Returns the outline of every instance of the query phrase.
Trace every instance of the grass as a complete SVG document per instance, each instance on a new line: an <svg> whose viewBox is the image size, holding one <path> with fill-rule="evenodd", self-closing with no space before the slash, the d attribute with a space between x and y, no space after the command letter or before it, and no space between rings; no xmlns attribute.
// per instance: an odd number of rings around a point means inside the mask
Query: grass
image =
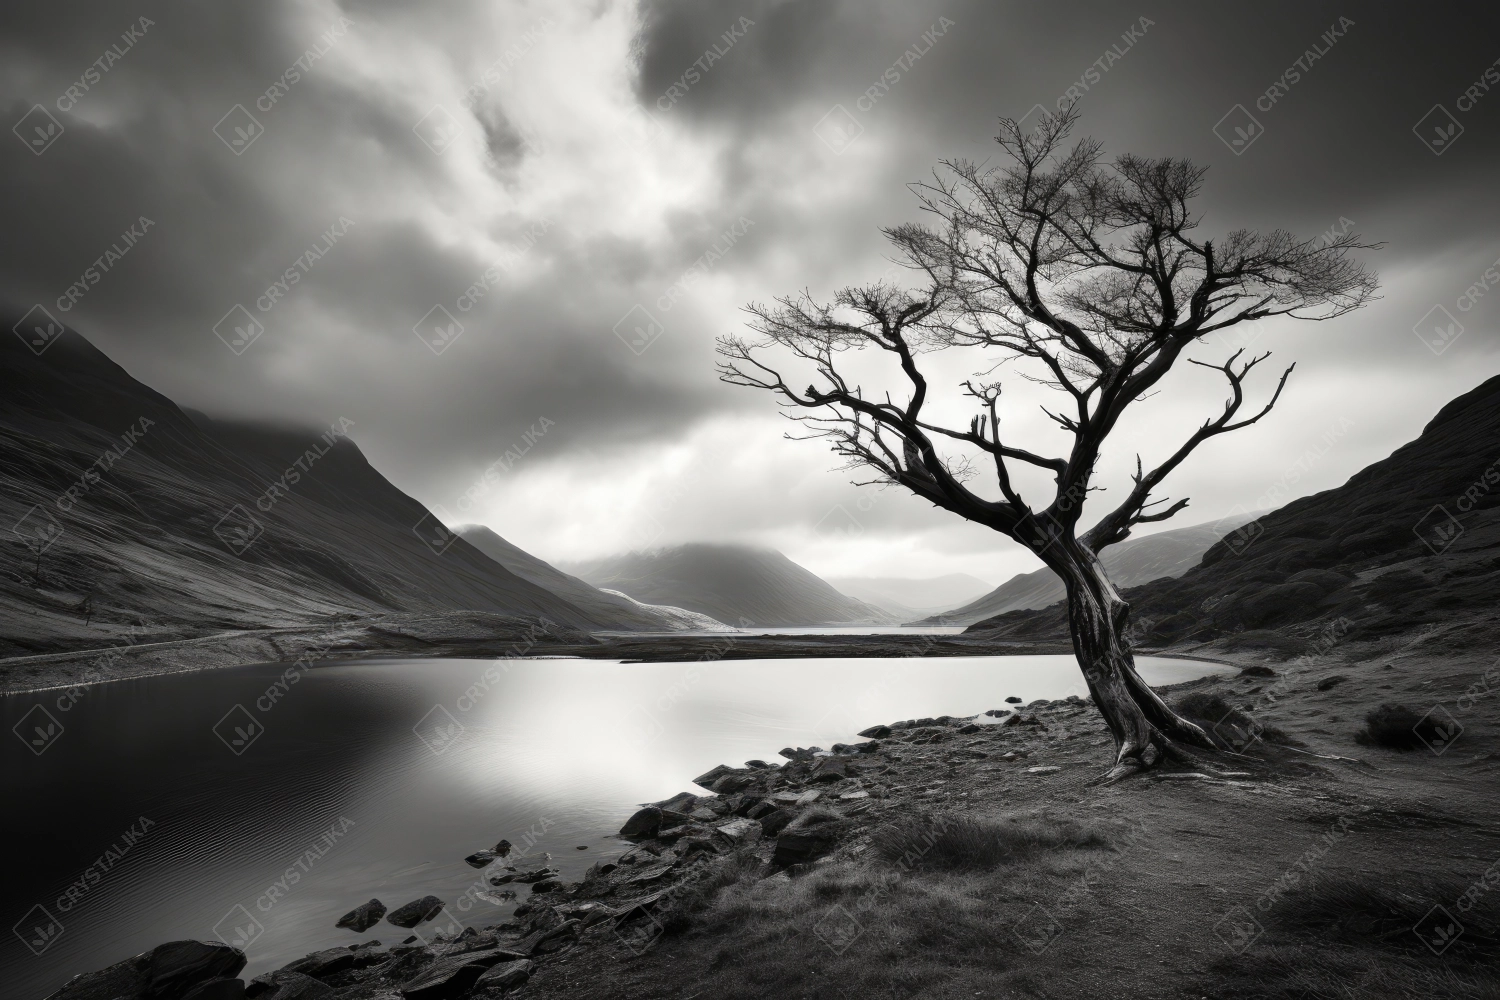
<svg viewBox="0 0 1500 1000"><path fill-rule="evenodd" d="M1241 750L1257 737L1273 743L1285 743L1290 741L1288 734L1275 727L1262 725L1247 712L1227 702L1224 691L1195 691L1179 697L1173 706L1180 715L1197 724L1220 746L1227 749Z"/></svg>
<svg viewBox="0 0 1500 1000"><path fill-rule="evenodd" d="M1431 717L1419 716L1415 711L1403 705L1384 704L1366 715L1366 725L1356 735L1355 740L1362 745L1383 747L1400 751L1414 750L1426 745L1440 748L1451 736Z"/></svg>
<svg viewBox="0 0 1500 1000"><path fill-rule="evenodd" d="M984 817L972 815L944 815L912 818L881 828L872 835L872 846L877 857L889 864L911 869L960 872L992 869L1047 851L1110 846L1111 840L1101 828L1072 820L1033 816Z"/></svg>
<svg viewBox="0 0 1500 1000"><path fill-rule="evenodd" d="M1439 901L1453 911L1468 885L1457 878L1426 878L1405 886L1393 884L1389 876L1344 873L1319 876L1292 890L1262 917L1267 936L1242 954L1214 962L1211 995L1232 1000L1254 997L1270 1000L1304 1000L1308 998L1427 1000L1440 996L1500 1000L1500 976L1497 971L1500 941L1475 909L1462 914L1463 933L1440 957L1429 951L1414 931Z"/></svg>

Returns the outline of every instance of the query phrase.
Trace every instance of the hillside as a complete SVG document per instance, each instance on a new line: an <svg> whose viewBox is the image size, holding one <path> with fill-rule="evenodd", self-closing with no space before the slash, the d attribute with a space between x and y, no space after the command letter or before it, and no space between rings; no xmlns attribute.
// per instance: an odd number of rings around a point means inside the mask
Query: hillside
<svg viewBox="0 0 1500 1000"><path fill-rule="evenodd" d="M371 467L349 436L358 429L339 422L314 430L261 427L192 416L138 381L71 329L38 357L16 336L0 338L0 522L17 527L1 537L0 614L6 622L0 657L190 637L226 630L285 627L374 614L455 610L542 617L564 626L587 628L595 624L586 612L494 562L466 542L450 537L420 503L402 493Z"/></svg>
<svg viewBox="0 0 1500 1000"><path fill-rule="evenodd" d="M1500 588L1500 379L1495 376L1444 406L1416 439L1353 476L1342 486L1294 501L1229 534L1205 553L1200 565L1180 577L1127 590L1135 625L1146 645L1161 646L1213 641L1229 648L1261 646L1288 654L1305 651L1324 635L1373 640L1414 631L1428 647L1460 647L1488 634ZM1043 610L1015 612L979 622L970 631L1010 637L1061 635L1064 631L1060 605Z"/></svg>
<svg viewBox="0 0 1500 1000"><path fill-rule="evenodd" d="M991 589L991 585L966 573L953 573L931 578L859 577L828 578L828 582L842 593L881 608L908 621L936 611L942 611L976 600Z"/></svg>
<svg viewBox="0 0 1500 1000"><path fill-rule="evenodd" d="M1225 531L1250 521L1253 515L1247 514L1215 522L1174 529L1143 537L1129 539L1105 550L1100 558L1118 587L1131 587L1164 577L1179 577L1198 564L1204 552L1219 541ZM921 625L970 625L987 618L1012 611L1041 609L1062 600L1065 596L1062 581L1049 569L1044 567L1031 572L1017 575L977 600L958 608L931 616L915 623Z"/></svg>
<svg viewBox="0 0 1500 1000"><path fill-rule="evenodd" d="M889 623L894 618L886 612L840 593L825 581L774 550L737 545L694 543L592 561L575 567L576 574L595 586L618 590L643 603L671 605L704 614L732 626L786 626Z"/></svg>
<svg viewBox="0 0 1500 1000"><path fill-rule="evenodd" d="M674 608L656 608L623 595L601 590L574 576L564 573L545 561L514 545L487 527L473 524L455 527L456 534L514 574L566 600L586 613L602 627L619 630L649 629L662 630L723 627L720 623Z"/></svg>

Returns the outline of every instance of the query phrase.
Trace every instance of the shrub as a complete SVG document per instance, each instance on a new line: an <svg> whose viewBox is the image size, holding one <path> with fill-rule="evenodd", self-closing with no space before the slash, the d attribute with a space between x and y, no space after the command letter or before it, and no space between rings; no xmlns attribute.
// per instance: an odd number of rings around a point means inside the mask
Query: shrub
<svg viewBox="0 0 1500 1000"><path fill-rule="evenodd" d="M1404 751L1413 750L1425 745L1441 747L1454 736L1429 716L1418 716L1416 712L1404 705L1384 704L1366 715L1366 726L1355 735L1357 743Z"/></svg>
<svg viewBox="0 0 1500 1000"><path fill-rule="evenodd" d="M889 825L872 834L872 845L877 856L891 864L949 871L974 871L994 868L1044 851L1109 846L1110 839L1101 828L1073 820L1042 816L982 817L952 814L910 818Z"/></svg>

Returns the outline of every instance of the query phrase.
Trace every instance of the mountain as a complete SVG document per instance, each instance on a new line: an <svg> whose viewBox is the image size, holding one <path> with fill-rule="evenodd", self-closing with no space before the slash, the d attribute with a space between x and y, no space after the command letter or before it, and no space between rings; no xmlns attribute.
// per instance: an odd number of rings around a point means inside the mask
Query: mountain
<svg viewBox="0 0 1500 1000"><path fill-rule="evenodd" d="M975 600L992 589L992 585L968 574L955 573L937 577L919 579L886 577L878 578L857 577L829 578L828 582L842 593L891 612L905 621Z"/></svg>
<svg viewBox="0 0 1500 1000"><path fill-rule="evenodd" d="M1446 404L1414 440L1330 490L1299 499L1229 533L1205 552L1200 564L1178 578L1160 580L1125 591L1136 626L1148 645L1220 640L1231 645L1260 644L1290 653L1315 647L1329 636L1374 639L1415 631L1427 648L1494 641L1493 618L1500 600L1500 400L1499 375ZM1065 634L1060 605L1040 611L1018 611L984 620L968 630L1007 636Z"/></svg>
<svg viewBox="0 0 1500 1000"><path fill-rule="evenodd" d="M1220 540L1226 532L1251 520L1254 515L1244 514L1219 521L1165 531L1153 535L1130 539L1105 549L1101 556L1105 568L1118 587L1130 587L1163 577L1177 577L1189 571L1209 548ZM1017 575L977 600L963 606L931 616L915 623L921 625L967 625L1014 610L1040 609L1064 599L1065 593L1061 579L1047 567Z"/></svg>
<svg viewBox="0 0 1500 1000"><path fill-rule="evenodd" d="M381 613L460 610L537 617L576 628L598 627L587 612L497 564L467 542L450 535L421 504L404 494L371 467L349 435L358 429L344 421L314 430L252 425L191 415L138 381L73 330L65 330L38 355L18 336L0 337L0 523L12 529L1 535L0 616L6 623L0 656L102 647L117 643L183 638L227 630L291 626Z"/></svg>
<svg viewBox="0 0 1500 1000"><path fill-rule="evenodd" d="M562 598L587 613L593 621L606 628L620 630L641 630L722 629L724 625L712 619L676 608L646 605L626 595L598 589L578 577L564 573L543 560L514 545L484 525L462 525L454 529L459 536L512 573Z"/></svg>
<svg viewBox="0 0 1500 1000"><path fill-rule="evenodd" d="M889 623L894 618L880 609L844 595L817 576L774 550L738 545L693 543L595 560L573 567L578 576L596 586L617 590L647 604L665 604L704 614L732 626L786 626Z"/></svg>

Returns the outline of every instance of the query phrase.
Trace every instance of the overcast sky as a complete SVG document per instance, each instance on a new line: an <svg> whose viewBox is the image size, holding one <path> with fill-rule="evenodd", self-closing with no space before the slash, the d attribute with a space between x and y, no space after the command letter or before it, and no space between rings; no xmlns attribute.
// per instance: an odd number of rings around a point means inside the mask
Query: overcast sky
<svg viewBox="0 0 1500 1000"><path fill-rule="evenodd" d="M1388 246L1367 258L1381 273L1384 299L1336 323L1272 326L1255 344L1298 366L1281 406L1256 428L1211 443L1169 481L1168 496L1193 498L1171 527L1271 506L1333 485L1412 438L1443 402L1495 373L1500 288L1482 278L1500 255L1495 159L1500 149L1500 17L1493 4L1451 4L1442 15L1401 5L1261 4L1025 4L975 0L696 0L692 2L201 2L21 0L0 13L0 99L18 134L0 144L7 237L0 245L0 296L24 308L40 302L157 390L213 415L326 425L344 417L368 458L398 486L456 522L479 521L546 559L564 562L651 544L713 539L767 543L823 575L927 576L963 570L994 583L1039 564L1016 545L893 491L861 490L818 443L788 442L770 397L715 381L713 338L743 329L742 305L809 286L815 294L880 277L888 268L880 227L918 218L907 185L946 157L990 158L997 121L1081 93L1082 127L1114 152L1184 156L1208 166L1202 233L1284 226L1309 237L1349 226ZM1184 374L1113 441L1102 481L1118 494L1136 450L1159 456L1221 404L1221 387ZM1465 332L1435 351L1412 328L1442 305ZM1220 139L1245 112L1262 130L1239 151ZM1191 356L1221 361L1228 347L1206 342ZM626 341L637 324L654 338L643 349ZM1028 408L1012 426L1043 429Z"/></svg>

